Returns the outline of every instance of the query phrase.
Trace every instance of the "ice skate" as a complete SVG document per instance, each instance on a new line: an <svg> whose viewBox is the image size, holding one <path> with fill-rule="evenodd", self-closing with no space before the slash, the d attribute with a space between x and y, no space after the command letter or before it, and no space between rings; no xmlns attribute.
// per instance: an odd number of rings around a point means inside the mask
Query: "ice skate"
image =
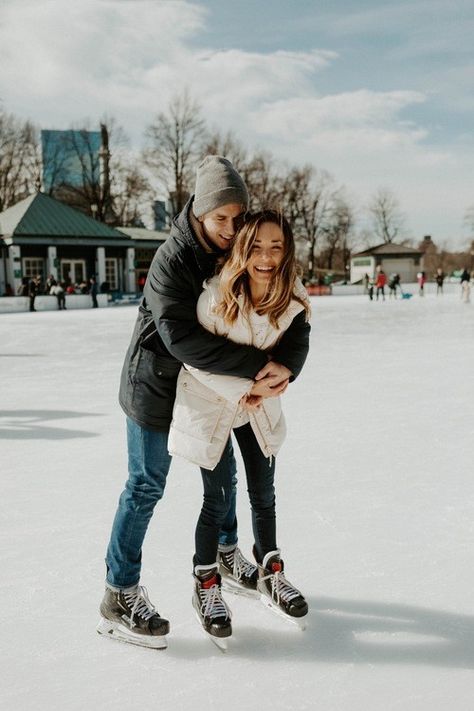
<svg viewBox="0 0 474 711"><path fill-rule="evenodd" d="M220 545L218 551L219 571L222 577L222 586L224 590L236 594L254 598L258 596L257 586L258 574L257 566L246 559L242 554L237 545Z"/></svg>
<svg viewBox="0 0 474 711"><path fill-rule="evenodd" d="M169 621L161 617L149 600L146 588L138 585L132 588L115 591L107 587L100 607L101 619L97 627L97 632L117 640L141 646L158 649L167 647L166 635L169 631Z"/></svg>
<svg viewBox="0 0 474 711"><path fill-rule="evenodd" d="M192 602L199 622L211 641L223 651L227 650L227 638L232 635L231 612L221 595L221 577L218 572L218 563L210 565L196 566L194 572L195 585Z"/></svg>
<svg viewBox="0 0 474 711"><path fill-rule="evenodd" d="M280 550L268 552L261 565L258 565L258 573L259 577L257 585L261 602L272 611L301 630L305 629L303 618L307 615L308 606L303 596L286 578L284 574L284 564L280 557Z"/></svg>

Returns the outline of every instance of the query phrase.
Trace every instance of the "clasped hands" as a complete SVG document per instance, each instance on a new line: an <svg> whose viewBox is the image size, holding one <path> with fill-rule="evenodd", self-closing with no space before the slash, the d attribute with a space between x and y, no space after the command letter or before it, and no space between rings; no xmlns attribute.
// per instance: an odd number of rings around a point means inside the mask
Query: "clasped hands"
<svg viewBox="0 0 474 711"><path fill-rule="evenodd" d="M249 392L241 398L240 403L246 410L250 411L257 410L261 405L264 398L272 397L276 397L281 394L284 393L289 383L289 379L292 374L290 370L285 366L270 360L256 375L254 384Z"/></svg>

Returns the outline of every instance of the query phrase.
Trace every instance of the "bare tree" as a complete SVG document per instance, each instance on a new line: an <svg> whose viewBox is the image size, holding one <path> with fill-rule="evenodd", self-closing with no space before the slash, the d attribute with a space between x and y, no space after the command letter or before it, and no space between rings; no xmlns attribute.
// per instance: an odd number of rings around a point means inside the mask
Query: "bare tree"
<svg viewBox="0 0 474 711"><path fill-rule="evenodd" d="M159 113L152 124L146 129L147 146L144 152L145 163L169 195L174 215L181 211L191 191L194 180L194 170L197 160L201 154L205 124L200 114L200 106L190 98L189 93L186 91L172 99L166 112Z"/></svg>
<svg viewBox="0 0 474 711"><path fill-rule="evenodd" d="M247 168L249 157L247 150L233 132L229 131L224 134L216 129L207 134L202 149L202 159L207 155L220 155L225 157L230 160L237 171L243 176Z"/></svg>
<svg viewBox="0 0 474 711"><path fill-rule="evenodd" d="M347 268L350 255L349 238L354 226L354 214L352 209L345 197L340 193L334 195L334 199L329 207L325 226L323 228L325 240L325 249L326 267L331 271L334 267L334 263L337 256L347 280Z"/></svg>
<svg viewBox="0 0 474 711"><path fill-rule="evenodd" d="M250 203L250 210L277 209L281 208L282 194L282 179L278 172L272 155L268 152L262 151L258 151L249 160L242 170L241 174L246 184L249 191Z"/></svg>
<svg viewBox="0 0 474 711"><path fill-rule="evenodd" d="M12 114L7 113L0 109L0 212L26 197L39 185L39 164L38 133L32 122L20 120Z"/></svg>
<svg viewBox="0 0 474 711"><path fill-rule="evenodd" d="M278 173L274 159L271 153L260 150L254 153L250 153L235 136L232 132L221 134L218 130L209 134L203 149L203 155L210 154L222 155L230 160L243 179L248 189L250 202L248 208L252 211L279 207L281 202L282 179Z"/></svg>
<svg viewBox="0 0 474 711"><path fill-rule="evenodd" d="M134 161L130 163L123 163L120 167L116 167L112 174L112 191L114 202L114 211L117 225L128 226L140 226L142 223L142 217L148 210L153 198L153 190L148 180L144 174L138 162Z"/></svg>
<svg viewBox="0 0 474 711"><path fill-rule="evenodd" d="M470 231L473 236L474 234L474 205L471 205L466 211L464 218L464 224Z"/></svg>
<svg viewBox="0 0 474 711"><path fill-rule="evenodd" d="M112 217L105 208L110 206L110 191L106 195L103 189L101 171L101 164L102 142L97 139L97 133L87 128L80 129L72 129L63 133L64 150L67 156L65 181L54 188L53 195L74 207L94 216L98 221L105 222L107 217L112 222ZM106 148L108 152L108 135Z"/></svg>
<svg viewBox="0 0 474 711"><path fill-rule="evenodd" d="M400 235L404 227L404 217L400 209L398 200L390 190L384 188L380 188L373 197L369 203L368 210L372 217L373 227L374 231L379 239L384 243L391 243L396 237Z"/></svg>
<svg viewBox="0 0 474 711"><path fill-rule="evenodd" d="M304 267L308 280L312 280L315 274L315 254L316 246L325 233L326 225L333 193L332 189L333 179L326 171L316 171L312 166L308 165L302 168L292 168L282 182L281 199L282 210L292 226L297 241L306 243L306 255Z"/></svg>
<svg viewBox="0 0 474 711"><path fill-rule="evenodd" d="M130 151L128 137L113 117L105 117L100 125L100 132L90 130L90 121L85 121L82 128L75 128L61 132L55 136L47 132L43 132L43 152L45 164L44 187L49 194L101 221L111 225L131 225L140 223L142 215L147 211L153 196L151 187L135 155Z"/></svg>

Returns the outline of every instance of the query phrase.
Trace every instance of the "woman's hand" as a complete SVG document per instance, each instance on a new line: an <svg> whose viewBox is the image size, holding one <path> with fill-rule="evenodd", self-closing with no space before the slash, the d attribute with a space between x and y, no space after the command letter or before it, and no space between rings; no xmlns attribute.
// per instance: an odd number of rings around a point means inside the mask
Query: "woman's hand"
<svg viewBox="0 0 474 711"><path fill-rule="evenodd" d="M259 409L261 405L263 397L250 394L245 394L241 399L239 403L245 410L250 411L254 411Z"/></svg>
<svg viewBox="0 0 474 711"><path fill-rule="evenodd" d="M293 373L285 366L274 361L269 361L259 372L255 377L256 382L250 392L250 394L260 396L264 398L269 397L276 397L285 391L289 383L289 379Z"/></svg>

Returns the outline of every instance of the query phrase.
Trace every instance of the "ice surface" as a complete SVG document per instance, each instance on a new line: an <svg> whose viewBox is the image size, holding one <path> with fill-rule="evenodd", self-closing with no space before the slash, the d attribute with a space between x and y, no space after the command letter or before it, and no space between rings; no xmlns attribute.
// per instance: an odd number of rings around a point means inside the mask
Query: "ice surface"
<svg viewBox="0 0 474 711"><path fill-rule="evenodd" d="M164 500L158 505L144 548L143 582L161 613L172 621L167 651L152 651L110 641L95 634L104 573L103 557L118 496L126 477L124 418L116 398L120 369L136 315L136 306L98 310L12 314L0 316L0 450L2 483L0 556L1 626L0 706L7 711L28 710L207 709L364 711L472 709L474 690L474 483L473 422L474 306L447 295L373 304L362 297L315 298L311 354L303 373L283 398L290 432L277 464L278 532L289 579L303 590L311 605L306 632L290 628L253 600L228 596L234 614L234 635L225 656L204 638L196 623L191 603L191 561L194 526L200 504L200 477L195 467L175 460ZM249 556L251 543L247 497L242 477L239 496L240 543Z"/></svg>

